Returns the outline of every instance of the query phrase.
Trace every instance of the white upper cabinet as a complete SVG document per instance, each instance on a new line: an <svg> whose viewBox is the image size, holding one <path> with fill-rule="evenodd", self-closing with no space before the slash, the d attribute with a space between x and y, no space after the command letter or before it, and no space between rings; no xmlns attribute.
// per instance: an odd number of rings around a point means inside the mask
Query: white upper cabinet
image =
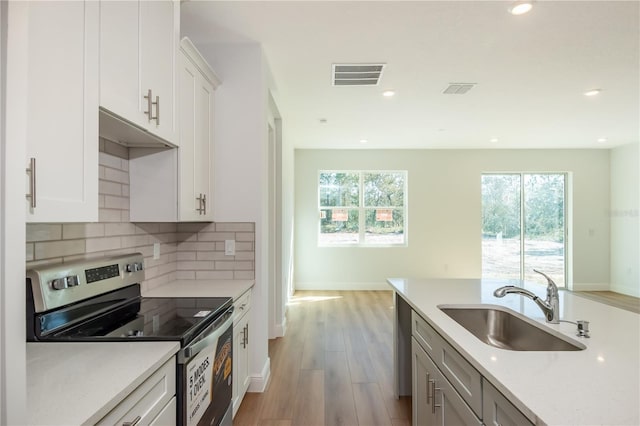
<svg viewBox="0 0 640 426"><path fill-rule="evenodd" d="M100 1L100 79L101 135L125 144L136 145L138 135L144 136L143 132L135 133L123 123L131 124L173 145L178 145L178 122L176 114L176 71L179 36L179 0L134 1Z"/></svg>
<svg viewBox="0 0 640 426"><path fill-rule="evenodd" d="M178 173L179 221L213 221L212 199L213 177L213 125L214 91L220 81L189 40L185 38L181 41L179 81L180 139Z"/></svg>
<svg viewBox="0 0 640 426"><path fill-rule="evenodd" d="M214 92L220 81L204 59L190 41L185 38L180 45L177 73L178 98L177 107L179 123L179 149L134 148L130 150L130 219L135 222L182 222L213 221L212 191L213 187L213 142Z"/></svg>
<svg viewBox="0 0 640 426"><path fill-rule="evenodd" d="M98 160L99 32L99 5L95 2L66 1L46 2L29 2L28 53L27 140L27 169L35 161L35 169L27 171L26 222L89 222L98 220Z"/></svg>

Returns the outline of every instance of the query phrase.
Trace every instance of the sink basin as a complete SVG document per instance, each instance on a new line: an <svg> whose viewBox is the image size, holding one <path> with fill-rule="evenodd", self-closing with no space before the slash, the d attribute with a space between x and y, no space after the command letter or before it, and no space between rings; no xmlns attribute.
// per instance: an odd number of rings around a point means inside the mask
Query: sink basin
<svg viewBox="0 0 640 426"><path fill-rule="evenodd" d="M483 342L497 348L516 351L573 351L584 350L586 346L551 330L547 331L541 328L542 326L522 315L503 307L495 305L440 305L438 308Z"/></svg>

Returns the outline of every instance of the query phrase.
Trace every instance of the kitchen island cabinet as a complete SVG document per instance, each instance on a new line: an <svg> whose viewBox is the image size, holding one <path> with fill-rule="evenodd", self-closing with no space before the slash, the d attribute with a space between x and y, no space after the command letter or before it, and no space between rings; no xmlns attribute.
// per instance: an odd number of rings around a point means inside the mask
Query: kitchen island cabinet
<svg viewBox="0 0 640 426"><path fill-rule="evenodd" d="M28 85L26 125L27 183L26 222L94 222L98 220L98 142L99 8L97 3L90 1L46 2L28 2Z"/></svg>
<svg viewBox="0 0 640 426"><path fill-rule="evenodd" d="M412 313L422 318L429 327L480 375L482 382L481 411L474 415L486 424L503 424L529 422L536 425L551 424L575 425L594 424L640 425L640 364L640 315L586 299L566 291L560 291L560 319L570 321L589 320L591 338L578 340L587 348L576 351L513 351L495 348L482 342L437 307L444 304L490 304L502 306L521 314L570 339L576 340L576 325L568 323L547 324L539 307L532 301L519 296L495 297L493 291L506 283L500 280L460 279L398 279L387 280L394 291L395 309L394 340L395 388L398 395L412 394L411 383L417 372L412 370L412 338ZM545 294L545 285L518 282L521 286L541 296ZM468 408L474 405L465 399Z"/></svg>

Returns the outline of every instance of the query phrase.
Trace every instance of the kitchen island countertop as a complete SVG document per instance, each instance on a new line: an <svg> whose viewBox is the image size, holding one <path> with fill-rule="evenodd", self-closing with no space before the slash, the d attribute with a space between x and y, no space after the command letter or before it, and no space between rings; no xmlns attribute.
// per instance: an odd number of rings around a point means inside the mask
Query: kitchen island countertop
<svg viewBox="0 0 640 426"><path fill-rule="evenodd" d="M546 294L546 285L502 280L456 279L418 279L395 278L387 280L394 291L430 324L487 379L535 424L566 425L640 425L640 315L580 297L567 291L560 291L560 320L589 320L591 338L576 338L576 325L570 323L546 324L542 312L532 300L516 295L508 295L503 298L493 297L493 291L504 284L519 285L542 297ZM586 345L586 350L561 352L547 351L520 352L495 348L482 342L439 309L439 304L494 304L509 308Z"/></svg>
<svg viewBox="0 0 640 426"><path fill-rule="evenodd" d="M41 343L29 342L26 347L27 361L27 419L29 425L70 425L95 424L106 415L143 382L149 377L179 350L179 342L93 342L87 343L65 342L45 342Z"/></svg>

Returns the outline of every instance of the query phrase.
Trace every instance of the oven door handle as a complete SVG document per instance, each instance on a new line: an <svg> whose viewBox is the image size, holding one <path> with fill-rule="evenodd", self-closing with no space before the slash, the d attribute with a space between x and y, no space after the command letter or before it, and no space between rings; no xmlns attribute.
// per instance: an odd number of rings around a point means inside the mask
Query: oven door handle
<svg viewBox="0 0 640 426"><path fill-rule="evenodd" d="M220 336L227 331L227 330L233 323L233 311L231 308L223 315L228 317L222 324L218 326L208 335L195 343L184 348L178 353L178 364L185 364L193 357L205 348L217 342Z"/></svg>

